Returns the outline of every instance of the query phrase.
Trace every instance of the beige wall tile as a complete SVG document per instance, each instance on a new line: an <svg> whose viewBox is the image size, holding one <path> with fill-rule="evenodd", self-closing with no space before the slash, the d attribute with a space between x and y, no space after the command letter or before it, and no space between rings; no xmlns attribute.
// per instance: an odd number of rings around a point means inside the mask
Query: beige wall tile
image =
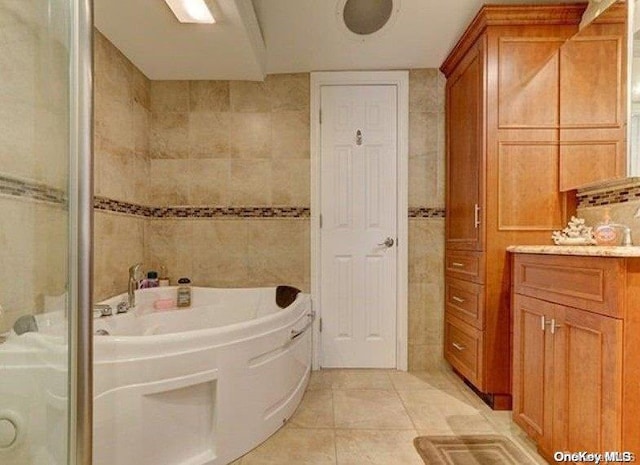
<svg viewBox="0 0 640 465"><path fill-rule="evenodd" d="M133 84L134 80L133 67L132 63L112 44L101 33L94 29L95 49L95 86L96 92L104 95L110 100L115 100L127 104L131 102L133 98Z"/></svg>
<svg viewBox="0 0 640 465"><path fill-rule="evenodd" d="M146 220L144 226L144 236L145 240L144 253L144 269L158 271L164 266L172 285L176 285L177 281L180 277L193 277L193 271L194 253L193 248L194 240L193 227L194 221L177 219L161 219L159 220Z"/></svg>
<svg viewBox="0 0 640 465"><path fill-rule="evenodd" d="M432 152L426 156L409 158L409 207L443 207L444 205L440 203L437 194L438 185L437 158L437 152Z"/></svg>
<svg viewBox="0 0 640 465"><path fill-rule="evenodd" d="M231 115L227 113L203 111L191 112L189 116L189 157L194 159L199 158L229 158L230 154L229 136L231 129Z"/></svg>
<svg viewBox="0 0 640 465"><path fill-rule="evenodd" d="M307 72L297 74L288 74L268 75L265 81L270 101L271 111L308 111L310 99L310 76Z"/></svg>
<svg viewBox="0 0 640 465"><path fill-rule="evenodd" d="M292 206L310 206L310 159L289 159L285 160L272 160L272 175L271 198L273 205Z"/></svg>
<svg viewBox="0 0 640 465"><path fill-rule="evenodd" d="M154 112L176 112L183 113L189 111L189 81L155 81L151 81L150 92L150 98L151 110Z"/></svg>
<svg viewBox="0 0 640 465"><path fill-rule="evenodd" d="M156 158L175 159L188 158L189 152L189 114L186 112L181 113L171 112L153 112L151 120L150 158Z"/></svg>
<svg viewBox="0 0 640 465"><path fill-rule="evenodd" d="M145 219L96 211L94 218L95 225L94 248L94 299L98 301L127 291L128 283L128 268L135 263L143 262L144 257L143 242Z"/></svg>
<svg viewBox="0 0 640 465"><path fill-rule="evenodd" d="M271 114L267 113L233 113L231 116L231 124L229 134L230 156L236 158L244 158L248 159L263 158L270 158L272 151L272 144L271 140L272 128L272 123Z"/></svg>
<svg viewBox="0 0 640 465"><path fill-rule="evenodd" d="M229 185L231 161L227 159L203 159L199 160L190 160L189 165L189 186L188 205L213 205L224 206L229 205Z"/></svg>
<svg viewBox="0 0 640 465"><path fill-rule="evenodd" d="M151 90L151 82L137 67L133 66L133 90L134 102L142 106L145 110L150 111L151 109L151 98L150 94Z"/></svg>
<svg viewBox="0 0 640 465"><path fill-rule="evenodd" d="M439 112L442 101L438 91L439 90L438 77L440 74L437 69L413 69L409 71L409 100L410 112Z"/></svg>
<svg viewBox="0 0 640 465"><path fill-rule="evenodd" d="M188 160L174 160L150 159L149 177L147 185L148 191L148 201L151 205L158 206L167 206L188 205L189 195L190 172Z"/></svg>
<svg viewBox="0 0 640 465"><path fill-rule="evenodd" d="M310 128L309 115L308 111L299 111L291 112L287 111L272 114L272 149L274 158L308 158L310 151Z"/></svg>
<svg viewBox="0 0 640 465"><path fill-rule="evenodd" d="M194 283L198 285L217 287L247 287L248 278L247 255L247 221L237 220L193 220L193 233L192 254L193 260L192 269Z"/></svg>
<svg viewBox="0 0 640 465"><path fill-rule="evenodd" d="M235 206L266 205L271 205L271 160L231 160L230 173L230 205Z"/></svg>
<svg viewBox="0 0 640 465"><path fill-rule="evenodd" d="M148 159L149 155L149 142L150 136L149 132L150 124L150 112L145 107L138 103L133 103L133 120L134 142L134 153Z"/></svg>
<svg viewBox="0 0 640 465"><path fill-rule="evenodd" d="M63 295L67 284L67 214L61 207L31 202L18 199L0 197L0 262L0 278L5 285L0 287L0 305L3 309L3 316L0 316L0 334L11 328L17 318L24 315L41 313L45 308L45 297Z"/></svg>
<svg viewBox="0 0 640 465"><path fill-rule="evenodd" d="M410 157L419 157L438 150L438 113L418 112L411 112L409 115L409 151Z"/></svg>
<svg viewBox="0 0 640 465"><path fill-rule="evenodd" d="M236 112L269 112L271 109L270 101L265 82L245 81L230 81L230 95L231 111Z"/></svg>
<svg viewBox="0 0 640 465"><path fill-rule="evenodd" d="M94 137L96 150L107 152L113 155L123 156L128 156L134 151L135 143L134 131L132 129L134 125L134 120L131 102L123 102L102 94L96 88L94 113L95 117L95 132Z"/></svg>
<svg viewBox="0 0 640 465"><path fill-rule="evenodd" d="M228 112L230 109L230 86L229 81L190 81L189 85L190 99L190 104L189 108L191 112L198 112L202 111L209 112Z"/></svg>

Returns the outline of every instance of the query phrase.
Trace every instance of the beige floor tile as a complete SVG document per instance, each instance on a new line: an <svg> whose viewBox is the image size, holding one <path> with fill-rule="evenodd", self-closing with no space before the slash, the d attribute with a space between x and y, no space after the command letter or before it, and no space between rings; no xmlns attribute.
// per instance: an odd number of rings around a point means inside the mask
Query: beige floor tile
<svg viewBox="0 0 640 465"><path fill-rule="evenodd" d="M477 405L469 401L463 393L456 389L452 389L447 392L440 390L432 389L428 390L399 391L400 396L413 422L420 433L428 435L441 434L445 435L450 434L494 434L497 432L481 413Z"/></svg>
<svg viewBox="0 0 640 465"><path fill-rule="evenodd" d="M290 427L285 427L260 446L242 458L241 465L332 465L336 464L334 431L326 429L301 429Z"/></svg>
<svg viewBox="0 0 640 465"><path fill-rule="evenodd" d="M307 389L307 391L314 390L331 389L332 387L336 371L324 369L325 370L312 371Z"/></svg>
<svg viewBox="0 0 640 465"><path fill-rule="evenodd" d="M402 402L395 391L391 390L334 390L333 395L336 428L363 429L413 429L413 425L403 406Z"/></svg>
<svg viewBox="0 0 640 465"><path fill-rule="evenodd" d="M335 370L334 372L332 385L333 389L338 389L342 390L349 389L355 389L357 390L372 389L382 390L393 389L389 375L390 370L349 369L344 370Z"/></svg>
<svg viewBox="0 0 640 465"><path fill-rule="evenodd" d="M333 404L332 393L331 389L324 389L322 390L311 390L306 392L301 403L290 420L291 427L312 428L333 428L334 424Z"/></svg>
<svg viewBox="0 0 640 465"><path fill-rule="evenodd" d="M396 390L410 390L433 389L441 388L448 389L456 387L456 380L451 377L455 375L439 370L425 372L411 372L393 371L389 373L390 380Z"/></svg>
<svg viewBox="0 0 640 465"><path fill-rule="evenodd" d="M336 430L336 441L337 461L338 465L424 465L422 460L413 445L413 439L418 435L414 430L399 431L354 430Z"/></svg>

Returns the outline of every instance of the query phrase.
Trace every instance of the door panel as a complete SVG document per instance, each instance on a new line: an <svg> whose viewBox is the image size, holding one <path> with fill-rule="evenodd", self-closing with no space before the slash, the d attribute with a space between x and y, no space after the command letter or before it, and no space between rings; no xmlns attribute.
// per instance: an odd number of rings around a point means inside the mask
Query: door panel
<svg viewBox="0 0 640 465"><path fill-rule="evenodd" d="M556 325L554 337L554 391L555 395L554 408L554 450L572 450L608 451L621 450L621 418L622 340L622 321L616 319L566 307L557 306L555 321Z"/></svg>
<svg viewBox="0 0 640 465"><path fill-rule="evenodd" d="M555 305L550 303L515 294L513 302L514 310L514 327L513 342L514 346L513 373L513 418L529 435L539 442L542 449L547 451L551 450L551 437L553 416L551 411L552 403L551 381L552 377L553 340L548 331L548 324L553 318Z"/></svg>
<svg viewBox="0 0 640 465"><path fill-rule="evenodd" d="M451 76L447 83L447 142L448 146L447 161L447 210L446 221L447 229L446 236L447 248L462 250L482 250L481 229L478 224L482 213L481 187L482 159L482 102L483 88L482 84L483 62L480 46L471 51L466 59L467 63L459 65L460 71Z"/></svg>
<svg viewBox="0 0 640 465"><path fill-rule="evenodd" d="M395 86L326 86L321 89L321 102L323 118L321 130L321 212L323 221L321 232L321 299L323 324L322 343L322 365L328 367L396 367L396 355L397 167L397 98ZM389 246L383 244L388 237L394 242Z"/></svg>

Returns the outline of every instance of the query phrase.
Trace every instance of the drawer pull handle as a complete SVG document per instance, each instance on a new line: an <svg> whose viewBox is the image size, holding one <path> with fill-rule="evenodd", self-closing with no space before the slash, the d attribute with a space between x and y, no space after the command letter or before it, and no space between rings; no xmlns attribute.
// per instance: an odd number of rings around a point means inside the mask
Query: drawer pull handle
<svg viewBox="0 0 640 465"><path fill-rule="evenodd" d="M464 264L459 262L453 262L451 263L452 267L464 268Z"/></svg>
<svg viewBox="0 0 640 465"><path fill-rule="evenodd" d="M452 300L459 303L464 303L465 301L466 300L457 296L452 296Z"/></svg>
<svg viewBox="0 0 640 465"><path fill-rule="evenodd" d="M480 206L477 204L475 204L474 207L474 225L476 229L480 226L481 222L480 221Z"/></svg>
<svg viewBox="0 0 640 465"><path fill-rule="evenodd" d="M467 348L462 345L454 342L453 344L452 342L452 346L459 351L463 351Z"/></svg>

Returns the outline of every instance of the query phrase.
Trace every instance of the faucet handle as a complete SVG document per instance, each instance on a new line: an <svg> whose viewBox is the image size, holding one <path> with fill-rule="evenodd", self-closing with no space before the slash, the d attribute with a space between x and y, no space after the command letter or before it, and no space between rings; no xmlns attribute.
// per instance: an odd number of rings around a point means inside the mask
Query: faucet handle
<svg viewBox="0 0 640 465"><path fill-rule="evenodd" d="M117 304L116 311L117 314L126 313L130 310L130 307L127 301L122 301Z"/></svg>
<svg viewBox="0 0 640 465"><path fill-rule="evenodd" d="M111 306L106 304L95 304L93 307L93 314L94 318L105 317L110 316L113 314L113 310Z"/></svg>

